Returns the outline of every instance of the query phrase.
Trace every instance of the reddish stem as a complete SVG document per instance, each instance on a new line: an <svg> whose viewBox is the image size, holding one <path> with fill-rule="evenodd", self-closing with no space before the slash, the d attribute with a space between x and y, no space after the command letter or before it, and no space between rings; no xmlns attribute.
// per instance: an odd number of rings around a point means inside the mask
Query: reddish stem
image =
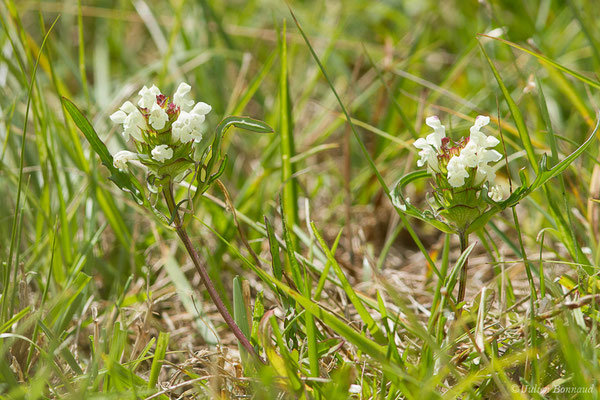
<svg viewBox="0 0 600 400"><path fill-rule="evenodd" d="M163 194L167 203L168 207L174 218L173 222L177 233L191 258L196 269L200 275L203 282L210 296L221 315L238 340L245 349L262 363L267 364L257 353L254 348L237 325L228 311L214 285L211 280L205 267L193 245L187 233L177 212L171 183L170 187L163 190Z"/></svg>

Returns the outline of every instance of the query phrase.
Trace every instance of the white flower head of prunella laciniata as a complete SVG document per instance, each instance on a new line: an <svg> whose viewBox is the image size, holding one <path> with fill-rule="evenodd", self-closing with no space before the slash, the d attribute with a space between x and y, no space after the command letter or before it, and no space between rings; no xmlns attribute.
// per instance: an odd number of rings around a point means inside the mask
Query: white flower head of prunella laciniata
<svg viewBox="0 0 600 400"><path fill-rule="evenodd" d="M110 118L114 123L123 125L122 135L126 141L131 139L137 148L137 152L126 151L120 151L113 156L113 165L121 170L126 169L130 161L138 161L147 167L154 181L166 177L174 179L182 176L194 167L194 144L202 140L205 129L205 122L206 116L211 110L211 106L203 102L195 102L190 97L191 86L186 83L181 83L177 88L172 97L165 95L153 84L149 89L146 85L138 92L139 98L136 105L127 100Z"/></svg>

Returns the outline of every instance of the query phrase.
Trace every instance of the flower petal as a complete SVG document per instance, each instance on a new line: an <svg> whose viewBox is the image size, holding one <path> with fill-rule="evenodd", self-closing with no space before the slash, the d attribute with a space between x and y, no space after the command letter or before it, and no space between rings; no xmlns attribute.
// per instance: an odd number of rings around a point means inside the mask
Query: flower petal
<svg viewBox="0 0 600 400"><path fill-rule="evenodd" d="M198 115L205 115L209 113L212 109L212 107L206 103L202 102L198 102L194 107L191 112Z"/></svg>
<svg viewBox="0 0 600 400"><path fill-rule="evenodd" d="M152 158L157 161L160 162L170 159L173 157L173 150L167 145L157 145L151 152Z"/></svg>
<svg viewBox="0 0 600 400"><path fill-rule="evenodd" d="M426 141L437 150L439 150L441 146L442 140L445 136L445 126L441 124L440 119L436 116L431 116L426 119L426 124L435 130L430 134L426 137Z"/></svg>
<svg viewBox="0 0 600 400"><path fill-rule="evenodd" d="M157 102L156 96L161 94L160 90L154 84L149 89L145 86L137 93L142 98L137 102L140 107L149 109Z"/></svg>
<svg viewBox="0 0 600 400"><path fill-rule="evenodd" d="M160 130L165 127L166 123L169 119L168 115L164 109L155 102L152 107L149 118L149 122L154 129Z"/></svg>
<svg viewBox="0 0 600 400"><path fill-rule="evenodd" d="M119 109L127 114L129 114L136 111L137 109L138 108L129 101L126 101Z"/></svg>
<svg viewBox="0 0 600 400"><path fill-rule="evenodd" d="M125 120L127 116L127 115L124 111L120 110L119 110L114 113L110 115L110 117L111 121L118 124L122 124Z"/></svg>
<svg viewBox="0 0 600 400"><path fill-rule="evenodd" d="M174 94L172 102L176 105L179 106L182 110L187 111L194 105L194 101L186 98L187 94L191 91L191 86L184 82L181 82Z"/></svg>
<svg viewBox="0 0 600 400"><path fill-rule="evenodd" d="M128 151L120 151L113 156L113 163L114 167L119 169L122 170L126 169L127 165L129 161L138 159L138 155L139 154Z"/></svg>

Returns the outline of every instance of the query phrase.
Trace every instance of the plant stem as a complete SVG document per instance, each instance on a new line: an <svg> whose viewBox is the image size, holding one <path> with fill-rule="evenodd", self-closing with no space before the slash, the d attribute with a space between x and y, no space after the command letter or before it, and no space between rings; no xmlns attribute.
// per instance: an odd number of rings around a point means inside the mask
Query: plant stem
<svg viewBox="0 0 600 400"><path fill-rule="evenodd" d="M457 305L464 301L466 290L467 277L468 263L468 258L466 258L461 270L460 274L459 283L459 287L457 301ZM461 254L467 249L468 245L468 235L463 232L459 232L459 237Z"/></svg>
<svg viewBox="0 0 600 400"><path fill-rule="evenodd" d="M258 359L261 363L266 364L265 360L260 357L249 341L244 335L228 311L210 278L206 269L198 253L195 249L187 233L177 212L173 192L173 186L171 182L168 188L163 189L163 195L166 201L169 210L173 218L173 223L179 237L183 243L195 266L212 300L223 318L242 346L252 355Z"/></svg>

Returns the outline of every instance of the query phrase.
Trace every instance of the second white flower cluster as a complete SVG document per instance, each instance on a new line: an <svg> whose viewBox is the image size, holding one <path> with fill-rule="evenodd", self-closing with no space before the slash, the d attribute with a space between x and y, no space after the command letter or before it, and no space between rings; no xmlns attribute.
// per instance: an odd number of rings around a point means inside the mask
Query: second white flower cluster
<svg viewBox="0 0 600 400"><path fill-rule="evenodd" d="M191 86L184 82L179 85L172 98L161 93L158 87L153 85L149 88L145 86L138 92L139 98L137 106L127 100L110 118L114 122L123 126L123 135L125 139L133 138L139 150L147 150L149 157L160 163L169 160L173 157L173 150L180 145L201 141L203 134L203 126L206 116L211 110L211 106L203 102L194 103L188 96L191 90ZM129 161L140 158L140 154L127 151L121 151L113 156L115 168L124 169Z"/></svg>

